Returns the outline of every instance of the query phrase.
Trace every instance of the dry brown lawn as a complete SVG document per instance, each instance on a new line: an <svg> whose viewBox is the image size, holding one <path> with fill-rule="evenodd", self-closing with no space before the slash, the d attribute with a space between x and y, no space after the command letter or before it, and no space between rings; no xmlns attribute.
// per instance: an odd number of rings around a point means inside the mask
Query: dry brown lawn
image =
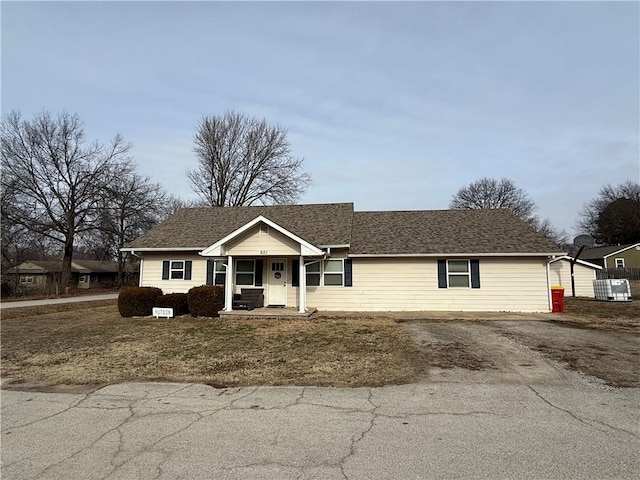
<svg viewBox="0 0 640 480"><path fill-rule="evenodd" d="M636 332L640 331L640 282L637 282L631 286L632 297L635 299L630 302L614 302L598 301L592 298L578 297L574 298L569 296L564 298L565 308L566 322L573 322L586 327L625 332Z"/></svg>
<svg viewBox="0 0 640 480"><path fill-rule="evenodd" d="M2 310L1 332L2 350L2 376L17 382L38 381L48 385L63 384L108 384L123 381L166 381L206 383L214 386L277 385L373 386L411 382L417 374L415 361L416 347L408 332L390 318L375 317L260 320L180 317L175 319L121 318L114 301L102 301Z"/></svg>

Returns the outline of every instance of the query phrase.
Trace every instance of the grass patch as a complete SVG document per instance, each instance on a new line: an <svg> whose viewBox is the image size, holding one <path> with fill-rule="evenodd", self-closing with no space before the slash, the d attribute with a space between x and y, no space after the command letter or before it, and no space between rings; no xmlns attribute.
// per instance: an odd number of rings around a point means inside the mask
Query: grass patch
<svg viewBox="0 0 640 480"><path fill-rule="evenodd" d="M598 301L592 298L578 297L569 297L564 297L565 315L571 318L564 319L560 322L575 327L596 328L624 332L638 332L640 328L640 292L632 289L632 293L636 295L634 300L630 302L614 302Z"/></svg>
<svg viewBox="0 0 640 480"><path fill-rule="evenodd" d="M49 385L62 384L106 384L124 381L164 381L205 383L217 386L272 385L371 386L411 382L417 374L416 349L409 333L391 319L379 317L296 319L262 319L196 318L185 316L174 319L121 318L114 300L3 310L2 315L2 376L21 382L39 381Z"/></svg>

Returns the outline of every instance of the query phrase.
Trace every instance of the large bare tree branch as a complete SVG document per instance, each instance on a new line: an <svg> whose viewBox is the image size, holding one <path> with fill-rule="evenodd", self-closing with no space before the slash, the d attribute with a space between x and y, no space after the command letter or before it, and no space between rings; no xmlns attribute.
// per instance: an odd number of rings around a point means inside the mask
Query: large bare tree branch
<svg viewBox="0 0 640 480"><path fill-rule="evenodd" d="M3 216L7 221L63 244L63 254L62 287L69 284L74 242L77 235L94 228L103 187L110 184L117 175L119 163L127 161L127 154L130 148L118 134L107 147L98 142L88 144L85 139L84 128L79 117L65 112L55 117L46 112L37 115L30 121L22 120L18 112L11 112L2 119L1 133L2 189L11 186L15 203Z"/></svg>
<svg viewBox="0 0 640 480"><path fill-rule="evenodd" d="M508 209L519 218L527 223L540 234L544 235L557 244L561 245L567 243L567 234L563 231L557 231L548 219L542 220L534 213L537 207L524 190L518 188L512 180L504 178L499 181L486 177L461 188L453 196L449 206L453 209Z"/></svg>
<svg viewBox="0 0 640 480"><path fill-rule="evenodd" d="M257 204L278 204L293 203L301 197L310 182L310 177L303 169L303 159L296 158L292 155L285 131L281 128L268 126L265 120L260 120L230 111L221 116L205 117L201 119L194 137L193 151L198 159L198 166L187 173L193 189L203 203L212 206L236 206Z"/></svg>

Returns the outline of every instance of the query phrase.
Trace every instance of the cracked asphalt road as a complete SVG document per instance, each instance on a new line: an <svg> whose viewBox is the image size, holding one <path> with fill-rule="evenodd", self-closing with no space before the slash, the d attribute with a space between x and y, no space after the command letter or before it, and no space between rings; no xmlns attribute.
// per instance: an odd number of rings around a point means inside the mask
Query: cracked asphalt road
<svg viewBox="0 0 640 480"><path fill-rule="evenodd" d="M2 390L2 479L15 479L354 479L467 478L496 479L567 479L637 478L640 467L640 389L613 389L585 382L571 385L528 385L435 383L369 388L263 387L216 389L201 384L129 383L108 386L88 394Z"/></svg>

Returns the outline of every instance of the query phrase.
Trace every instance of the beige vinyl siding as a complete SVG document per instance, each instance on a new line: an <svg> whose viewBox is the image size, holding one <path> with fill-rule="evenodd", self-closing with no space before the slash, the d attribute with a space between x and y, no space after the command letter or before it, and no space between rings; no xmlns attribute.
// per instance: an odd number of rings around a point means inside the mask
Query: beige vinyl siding
<svg viewBox="0 0 640 480"><path fill-rule="evenodd" d="M437 258L353 258L353 287L307 287L307 306L322 311L515 311L529 312L549 311L546 258L480 258L480 278L481 288L438 288ZM169 252L163 254L144 254L141 285L160 287L164 293L187 292L191 287L206 284L206 260L195 253ZM192 280L162 280L162 260L192 260ZM287 306L294 307L298 305L298 287L292 287L291 257L287 262ZM262 279L266 302L268 302L268 289L267 278ZM264 258L265 277L269 259Z"/></svg>
<svg viewBox="0 0 640 480"><path fill-rule="evenodd" d="M159 254L153 253L145 253L142 260L140 286L149 286L161 288L164 294L173 293L187 293L190 288L206 284L206 259L200 256L196 253L182 252L168 252ZM191 280L173 280L162 280L162 267L165 260L185 261L192 260L192 276Z"/></svg>
<svg viewBox="0 0 640 480"><path fill-rule="evenodd" d="M545 258L480 258L480 278L481 288L452 288L438 289L437 258L353 258L353 287L307 287L307 306L326 311L417 311L423 310L444 311L517 311L529 312L549 311L546 263ZM289 305L297 305L297 289L289 288L288 297Z"/></svg>
<svg viewBox="0 0 640 480"><path fill-rule="evenodd" d="M576 262L574 266L574 280L576 292L576 296L587 297L594 298L593 280L596 280L596 270ZM559 285L565 287L565 296L572 296L571 285L571 277L570 262L567 260L560 260L550 263L550 281L551 285Z"/></svg>
<svg viewBox="0 0 640 480"><path fill-rule="evenodd" d="M291 255L300 255L300 245L296 242L274 229L270 227L268 233L260 233L260 227L257 226L242 236L227 243L224 249L224 255L243 256L263 256L267 255L273 257Z"/></svg>

